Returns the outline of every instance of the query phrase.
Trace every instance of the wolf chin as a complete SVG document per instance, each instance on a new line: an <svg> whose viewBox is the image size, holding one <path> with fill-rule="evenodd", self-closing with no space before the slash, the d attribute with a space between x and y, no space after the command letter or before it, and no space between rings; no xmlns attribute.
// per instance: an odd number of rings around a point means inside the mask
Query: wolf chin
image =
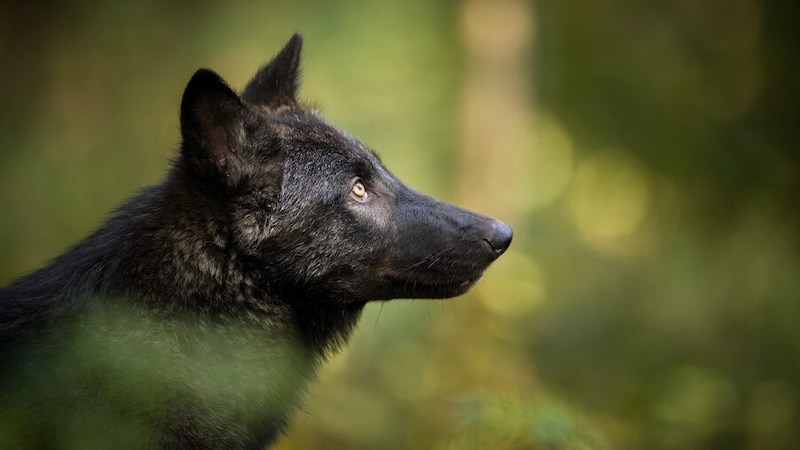
<svg viewBox="0 0 800 450"><path fill-rule="evenodd" d="M400 298L450 298L466 292L511 242L512 232L508 225L414 191L389 172L371 150L297 102L296 94L302 38L297 34L237 95L214 71L199 69L187 84L180 107L181 147L163 182L145 189L118 208L102 227L47 265L0 290L0 447L177 448L262 448L273 443L285 431L290 414L319 364L346 341L367 302Z"/></svg>

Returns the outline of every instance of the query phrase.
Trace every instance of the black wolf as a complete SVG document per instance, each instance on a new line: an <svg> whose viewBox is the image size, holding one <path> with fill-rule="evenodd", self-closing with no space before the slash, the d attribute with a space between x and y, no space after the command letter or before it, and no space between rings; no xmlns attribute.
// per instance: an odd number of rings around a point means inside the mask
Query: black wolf
<svg viewBox="0 0 800 450"><path fill-rule="evenodd" d="M296 34L271 62L259 70L239 96L211 70L197 70L184 91L180 114L182 141L179 154L162 183L145 189L119 208L101 228L46 266L0 290L0 447L177 448L261 448L274 442L286 427L289 412L299 404L301 391L325 357L345 342L367 301L401 298L449 298L466 292L510 243L513 233L507 225L416 192L399 181L365 145L330 124L295 100L302 38Z"/></svg>

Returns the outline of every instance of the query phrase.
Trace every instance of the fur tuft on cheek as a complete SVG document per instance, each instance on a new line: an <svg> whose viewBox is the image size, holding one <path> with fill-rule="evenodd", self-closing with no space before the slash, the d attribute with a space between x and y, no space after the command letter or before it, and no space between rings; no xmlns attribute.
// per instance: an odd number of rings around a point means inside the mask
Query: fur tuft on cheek
<svg viewBox="0 0 800 450"><path fill-rule="evenodd" d="M265 226L265 219L256 214L250 214L245 215L237 220L238 224L236 236L236 242L238 247L248 253L253 254L257 253L261 243L267 237L268 233L267 226Z"/></svg>

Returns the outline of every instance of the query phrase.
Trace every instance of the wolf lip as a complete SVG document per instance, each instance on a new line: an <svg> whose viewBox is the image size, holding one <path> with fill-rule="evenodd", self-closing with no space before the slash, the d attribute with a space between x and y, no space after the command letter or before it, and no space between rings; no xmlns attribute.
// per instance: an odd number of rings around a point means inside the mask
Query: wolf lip
<svg viewBox="0 0 800 450"><path fill-rule="evenodd" d="M415 280L404 277L392 277L388 282L392 285L390 298L425 298L429 299L444 298L450 298L462 295L474 286L483 274L479 274L470 276L466 278L458 278L452 281L432 282L428 282L421 280Z"/></svg>
<svg viewBox="0 0 800 450"><path fill-rule="evenodd" d="M432 283L428 284L424 283L419 284L419 286L427 288L436 289L444 289L463 288L472 286L482 275L471 276L471 277L453 281L452 282Z"/></svg>
<svg viewBox="0 0 800 450"><path fill-rule="evenodd" d="M450 283L433 284L420 286L420 291L429 291L429 293L435 296L453 297L461 295L465 293L474 286L481 277L481 275L471 277Z"/></svg>

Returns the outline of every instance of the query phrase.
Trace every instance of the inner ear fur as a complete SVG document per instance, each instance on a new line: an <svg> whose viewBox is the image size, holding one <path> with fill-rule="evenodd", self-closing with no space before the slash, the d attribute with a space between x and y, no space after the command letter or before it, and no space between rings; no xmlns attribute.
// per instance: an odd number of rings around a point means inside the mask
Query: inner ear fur
<svg viewBox="0 0 800 450"><path fill-rule="evenodd" d="M185 89L181 105L181 129L183 140L182 152L184 157L189 159L193 167L203 172L216 169L226 171L231 157L240 151L245 142L245 126L249 112L247 107L241 99L225 82L219 75L209 69L200 69L193 76Z"/></svg>

